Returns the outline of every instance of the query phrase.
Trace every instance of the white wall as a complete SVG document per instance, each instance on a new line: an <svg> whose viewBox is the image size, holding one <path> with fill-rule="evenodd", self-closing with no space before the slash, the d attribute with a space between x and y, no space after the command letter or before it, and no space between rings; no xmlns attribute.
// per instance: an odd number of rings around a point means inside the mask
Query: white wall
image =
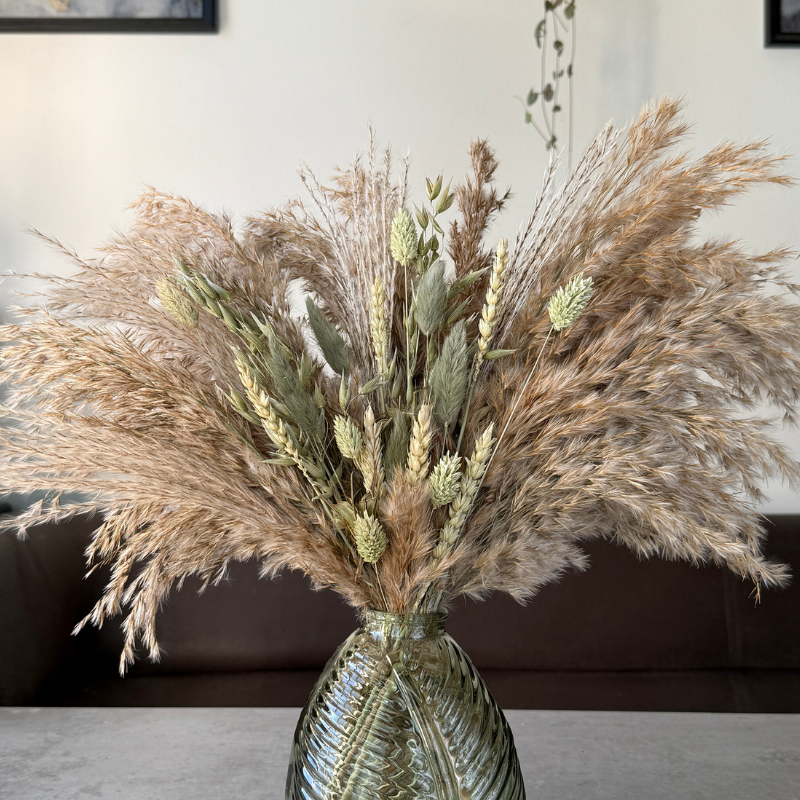
<svg viewBox="0 0 800 800"><path fill-rule="evenodd" d="M221 32L217 36L0 34L0 270L60 270L62 262L23 231L30 225L60 238L86 254L128 220L126 206L146 184L186 195L210 208L248 214L300 191L295 167L304 159L323 177L365 143L368 122L400 151L414 154L412 178L418 188L425 174L463 175L467 168L466 148L471 137L489 136L501 159L500 182L513 184L516 196L497 232L510 235L530 204L546 159L542 147L522 121L515 95L525 93L534 79L537 59L532 33L542 5L538 0L335 0L223 0ZM720 140L771 137L776 151L800 154L800 49L763 49L762 0L587 0L578 4L578 58L576 68L576 142L583 146L608 118L630 119L646 99L668 93L686 96L687 116L695 122L693 146L706 149ZM800 248L800 190L762 189L707 224L709 233L739 236L758 249L785 243ZM800 512L800 499L786 487L770 487L767 512ZM0 311L9 301L9 282L0 287ZM796 454L800 457L800 435L786 432ZM789 169L800 175L795 159Z"/></svg>

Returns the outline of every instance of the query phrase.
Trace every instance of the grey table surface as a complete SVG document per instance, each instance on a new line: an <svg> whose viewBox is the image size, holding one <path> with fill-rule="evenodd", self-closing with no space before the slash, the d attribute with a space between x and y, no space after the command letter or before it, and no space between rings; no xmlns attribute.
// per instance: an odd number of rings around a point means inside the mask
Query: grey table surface
<svg viewBox="0 0 800 800"><path fill-rule="evenodd" d="M75 798L115 798L119 800L215 800L281 800L291 738L299 709L215 708L0 708L0 799L5 800L71 800ZM529 798L553 800L754 800L800 800L800 715L509 711Z"/></svg>

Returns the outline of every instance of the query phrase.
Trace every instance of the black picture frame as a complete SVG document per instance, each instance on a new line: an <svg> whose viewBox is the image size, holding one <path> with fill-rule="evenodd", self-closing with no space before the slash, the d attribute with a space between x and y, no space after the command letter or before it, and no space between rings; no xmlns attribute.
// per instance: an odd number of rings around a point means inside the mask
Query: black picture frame
<svg viewBox="0 0 800 800"><path fill-rule="evenodd" d="M800 47L800 29L796 32L785 31L782 26L782 6L783 0L765 0L765 47Z"/></svg>
<svg viewBox="0 0 800 800"><path fill-rule="evenodd" d="M97 18L37 17L33 18L13 17L0 17L0 32L9 33L15 32L20 33L30 32L37 33L216 33L218 29L218 0L203 0L203 15L198 18L125 18L113 17Z"/></svg>

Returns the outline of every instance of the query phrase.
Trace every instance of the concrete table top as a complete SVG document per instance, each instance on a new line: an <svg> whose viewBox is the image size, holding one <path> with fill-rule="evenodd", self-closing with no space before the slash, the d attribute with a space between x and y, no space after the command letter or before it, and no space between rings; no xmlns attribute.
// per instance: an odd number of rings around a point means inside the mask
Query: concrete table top
<svg viewBox="0 0 800 800"><path fill-rule="evenodd" d="M0 708L0 797L4 800L67 800L91 798L128 800L282 800L290 743L299 709L243 708L12 708ZM547 711L507 711L514 733L530 800L768 800L800 800L800 715L653 713Z"/></svg>

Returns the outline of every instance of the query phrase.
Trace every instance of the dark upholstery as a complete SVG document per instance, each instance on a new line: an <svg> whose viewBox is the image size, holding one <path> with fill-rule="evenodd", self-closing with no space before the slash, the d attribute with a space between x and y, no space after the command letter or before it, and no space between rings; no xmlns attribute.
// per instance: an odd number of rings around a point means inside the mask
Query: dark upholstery
<svg viewBox="0 0 800 800"><path fill-rule="evenodd" d="M459 602L446 627L472 657L500 704L509 708L800 712L800 591L795 585L786 590L765 592L758 606L749 595L751 587L723 569L652 560L641 563L624 548L601 542L587 544L592 569L548 587L526 608L499 594L482 603ZM0 703L52 705L301 705L328 657L357 624L354 613L331 592L312 592L303 578L289 573L272 582L258 580L256 564L235 564L227 582L198 596L196 581L174 593L159 619L159 639L165 654L161 664L139 661L123 681L115 675L122 640L117 620L72 638L70 629L90 610L109 574L100 570L84 581L83 553L93 524L82 518L56 527L32 529L26 542L7 535L0 537ZM800 570L800 515L773 518L766 551Z"/></svg>

